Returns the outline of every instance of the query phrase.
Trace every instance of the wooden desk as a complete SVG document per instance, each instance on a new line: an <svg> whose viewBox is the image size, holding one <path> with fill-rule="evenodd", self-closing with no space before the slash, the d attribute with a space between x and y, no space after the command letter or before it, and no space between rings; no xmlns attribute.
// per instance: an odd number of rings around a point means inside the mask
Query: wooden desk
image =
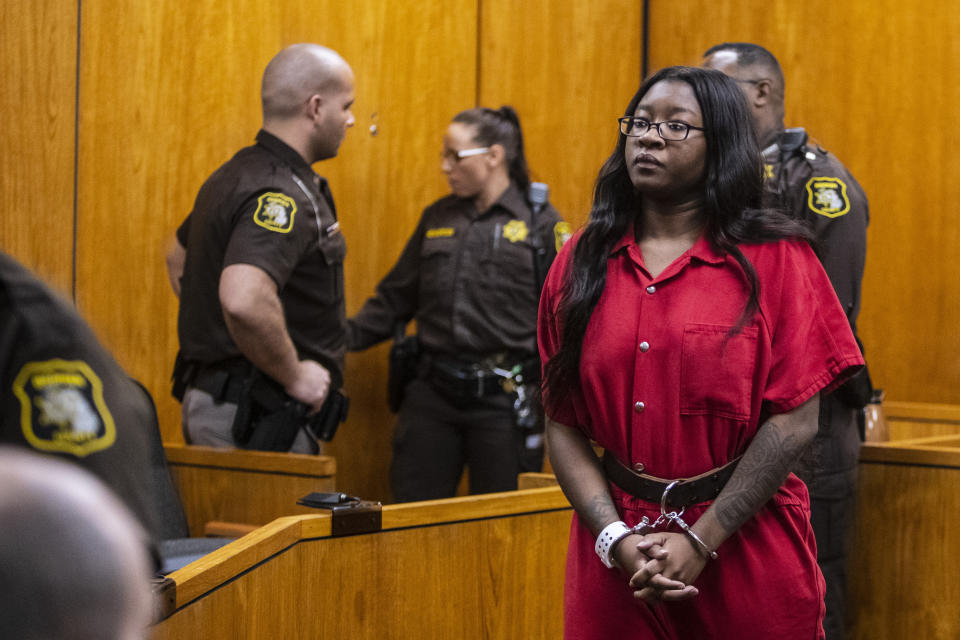
<svg viewBox="0 0 960 640"><path fill-rule="evenodd" d="M189 445L165 444L165 450L172 477L185 511L191 536L203 536L205 524L215 520L261 526L279 517L301 513L316 513L310 509L296 505L298 499L311 492L329 492L335 490L336 463L333 457L215 448Z"/></svg>
<svg viewBox="0 0 960 640"><path fill-rule="evenodd" d="M559 488L554 487L382 507L382 532L332 537L330 514L283 517L169 575L176 583L176 613L155 628L154 638L165 640L186 639L341 638L360 639L411 638L494 638L553 639L562 637L562 587L568 534L572 512Z"/></svg>

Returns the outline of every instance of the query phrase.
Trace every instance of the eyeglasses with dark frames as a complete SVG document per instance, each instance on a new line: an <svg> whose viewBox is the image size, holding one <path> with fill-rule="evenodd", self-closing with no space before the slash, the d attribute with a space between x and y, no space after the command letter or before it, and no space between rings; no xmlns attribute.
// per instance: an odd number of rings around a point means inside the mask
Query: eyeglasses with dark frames
<svg viewBox="0 0 960 640"><path fill-rule="evenodd" d="M651 128L655 128L661 138L668 141L682 141L687 138L691 129L695 130L704 131L703 127L694 126L682 121L675 120L658 122L652 122L645 118L633 117L623 117L618 119L621 134L630 137L640 137L646 134Z"/></svg>

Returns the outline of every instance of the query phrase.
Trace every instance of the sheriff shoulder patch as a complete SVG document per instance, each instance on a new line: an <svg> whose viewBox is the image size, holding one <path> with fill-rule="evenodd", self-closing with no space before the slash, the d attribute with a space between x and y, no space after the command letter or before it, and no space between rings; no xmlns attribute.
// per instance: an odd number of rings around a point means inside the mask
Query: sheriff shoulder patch
<svg viewBox="0 0 960 640"><path fill-rule="evenodd" d="M529 231L527 226L523 220L512 220L503 226L503 237L510 241L512 243L525 240L527 238Z"/></svg>
<svg viewBox="0 0 960 640"><path fill-rule="evenodd" d="M285 194L273 192L262 193L258 200L258 206L254 213L254 220L257 225L274 232L287 233L293 228L294 217L297 210L295 201Z"/></svg>
<svg viewBox="0 0 960 640"><path fill-rule="evenodd" d="M104 400L102 381L84 361L53 360L29 362L23 366L13 383L13 390L21 405L21 425L24 436L31 446L38 450L63 452L80 457L108 448L116 441L115 424Z"/></svg>
<svg viewBox="0 0 960 640"><path fill-rule="evenodd" d="M556 251L560 251L563 246L570 238L572 234L572 228L569 222L560 221L555 224L554 229Z"/></svg>
<svg viewBox="0 0 960 640"><path fill-rule="evenodd" d="M814 213L830 218L835 218L846 214L850 208L850 203L846 191L846 184L841 180L834 177L814 177L807 181L806 187L808 194L808 206Z"/></svg>
<svg viewBox="0 0 960 640"><path fill-rule="evenodd" d="M440 228L431 228L426 231L426 238L431 239L436 238L453 237L455 232L454 228L448 227L442 227Z"/></svg>

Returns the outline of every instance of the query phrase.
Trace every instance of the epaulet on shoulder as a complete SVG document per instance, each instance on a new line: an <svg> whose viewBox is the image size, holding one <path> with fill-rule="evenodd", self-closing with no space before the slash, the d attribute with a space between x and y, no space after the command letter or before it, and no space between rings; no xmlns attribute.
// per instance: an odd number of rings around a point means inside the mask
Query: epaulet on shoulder
<svg viewBox="0 0 960 640"><path fill-rule="evenodd" d="M828 155L828 151L814 139L810 138L807 132L801 127L787 128L782 134L778 143L785 157L794 156L799 156L809 163L816 163L826 160Z"/></svg>
<svg viewBox="0 0 960 640"><path fill-rule="evenodd" d="M438 208L442 208L450 205L451 204L461 199L451 193L443 196L434 201L423 210L426 212Z"/></svg>
<svg viewBox="0 0 960 640"><path fill-rule="evenodd" d="M812 163L825 162L828 158L829 154L828 150L823 147L818 140L808 137L804 144L797 150L808 162Z"/></svg>

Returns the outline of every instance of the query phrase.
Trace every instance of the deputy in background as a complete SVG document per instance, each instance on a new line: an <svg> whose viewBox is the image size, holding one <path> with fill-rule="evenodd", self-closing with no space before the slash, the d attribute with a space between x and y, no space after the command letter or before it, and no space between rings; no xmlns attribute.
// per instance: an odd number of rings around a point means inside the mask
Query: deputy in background
<svg viewBox="0 0 960 640"><path fill-rule="evenodd" d="M131 640L146 638L152 612L150 588L150 562L144 543L145 534L126 508L91 474L64 462L36 455L19 448L0 447L0 566L0 636L20 640Z"/></svg>
<svg viewBox="0 0 960 640"><path fill-rule="evenodd" d="M186 526L164 460L156 413L151 397L140 384L131 378L101 345L91 329L73 307L12 258L0 252L0 444L15 445L76 463L93 473L118 494L156 541L181 536Z"/></svg>
<svg viewBox="0 0 960 640"><path fill-rule="evenodd" d="M312 164L335 156L348 128L353 125L354 76L348 64L333 50L314 44L297 44L284 49L269 62L262 79L263 126L254 145L241 150L205 182L168 255L171 284L181 286L178 331L180 346L173 393L182 398L182 420L186 442L213 446L317 453L319 434L306 414L319 412L336 424L346 411L341 394L345 333L343 265L346 248L328 183L311 169Z"/></svg>
<svg viewBox="0 0 960 640"><path fill-rule="evenodd" d="M811 140L802 128L784 129L784 78L778 60L765 48L751 43L723 43L707 49L702 66L721 71L735 80L744 94L752 112L765 163L764 206L781 209L810 228L814 235L814 246L854 331L861 301L861 285L865 263L868 202L859 184L836 157ZM796 472L807 483L811 498L812 523L816 537L819 563L826 580L826 617L824 623L827 638L844 638L844 610L846 543L853 515L860 438L857 420L872 391L866 369L836 392L821 396L818 434Z"/></svg>
<svg viewBox="0 0 960 640"><path fill-rule="evenodd" d="M413 378L404 390L394 437L391 482L394 500L409 501L453 497L465 464L469 467L470 493L515 490L520 470L540 470L542 463L542 413L535 393L540 364L536 355L536 316L540 291L549 266L570 231L537 184L532 192L518 115L509 105L498 109L474 108L456 114L443 139L442 168L453 193L428 206L397 262L356 316L348 320L350 350L362 350L393 336L395 327L416 319L420 358Z"/></svg>

